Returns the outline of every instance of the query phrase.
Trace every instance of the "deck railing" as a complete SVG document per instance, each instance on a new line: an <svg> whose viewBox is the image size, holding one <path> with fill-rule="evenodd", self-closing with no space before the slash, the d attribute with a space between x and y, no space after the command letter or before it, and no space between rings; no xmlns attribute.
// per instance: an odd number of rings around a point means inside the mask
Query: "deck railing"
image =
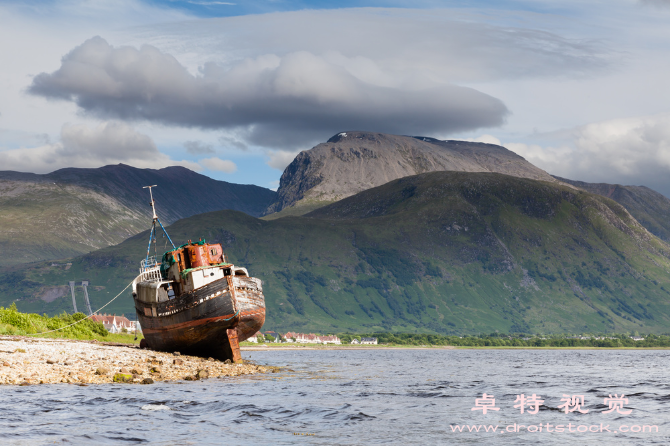
<svg viewBox="0 0 670 446"><path fill-rule="evenodd" d="M162 280L160 269L160 265L156 262L156 258L152 256L146 259L142 260L140 264L140 274L136 280L136 282L149 282L158 281Z"/></svg>

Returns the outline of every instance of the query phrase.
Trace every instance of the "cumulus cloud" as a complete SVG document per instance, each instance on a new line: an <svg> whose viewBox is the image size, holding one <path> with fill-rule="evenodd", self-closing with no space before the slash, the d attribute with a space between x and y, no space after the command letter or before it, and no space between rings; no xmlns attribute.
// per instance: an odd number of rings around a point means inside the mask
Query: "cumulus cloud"
<svg viewBox="0 0 670 446"><path fill-rule="evenodd" d="M639 0L639 3L646 6L665 7L670 7L670 0Z"/></svg>
<svg viewBox="0 0 670 446"><path fill-rule="evenodd" d="M647 185L670 197L670 185L667 179L670 172L670 113L650 116L610 120L578 127L568 132L571 142L548 147L534 144L506 143L505 147L519 154L532 163L555 175L583 181Z"/></svg>
<svg viewBox="0 0 670 446"><path fill-rule="evenodd" d="M213 171L217 171L227 173L233 173L238 169L235 163L229 160L223 160L217 157L213 157L211 158L203 159L198 162L204 168Z"/></svg>
<svg viewBox="0 0 670 446"><path fill-rule="evenodd" d="M138 132L124 122L108 121L93 128L79 124L67 124L63 126L59 143L48 143L38 147L0 151L0 164L6 170L46 173L65 167L99 167L105 165L122 163L143 168L160 168L173 165L179 165L198 170L200 165L186 161L176 161L159 151L151 138Z"/></svg>
<svg viewBox="0 0 670 446"><path fill-rule="evenodd" d="M460 131L501 125L509 111L500 100L471 88L448 84L438 84L423 89L382 86L366 82L323 57L306 51L293 52L282 56L271 54L242 60L231 67L208 63L201 67L199 73L193 75L171 55L163 53L153 46L144 45L139 50L131 47L113 47L100 37L95 37L77 47L64 57L60 68L54 72L38 74L29 89L30 93L48 98L73 101L83 110L99 117L129 120L142 119L166 124L204 128L242 130L249 144L268 147L293 147L318 140L340 129L355 129L406 134L426 134Z"/></svg>
<svg viewBox="0 0 670 446"><path fill-rule="evenodd" d="M267 150L266 153L267 159L268 157L267 163L270 167L283 171L293 160L297 156L300 151L277 150Z"/></svg>
<svg viewBox="0 0 670 446"><path fill-rule="evenodd" d="M494 136L488 134L484 134L476 138L468 139L464 139L468 141L484 143L497 145L501 145L501 143L500 139L499 139Z"/></svg>
<svg viewBox="0 0 670 446"><path fill-rule="evenodd" d="M207 154L211 154L215 153L212 145L204 143L200 141L184 141L184 147L186 148L188 153L195 155Z"/></svg>

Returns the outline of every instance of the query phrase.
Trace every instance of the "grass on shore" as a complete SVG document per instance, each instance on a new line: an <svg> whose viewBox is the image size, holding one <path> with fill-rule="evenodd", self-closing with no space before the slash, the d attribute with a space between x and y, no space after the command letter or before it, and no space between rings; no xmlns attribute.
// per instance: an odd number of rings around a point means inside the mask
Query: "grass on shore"
<svg viewBox="0 0 670 446"><path fill-rule="evenodd" d="M136 341L133 333L123 334L124 333L114 334L110 333L104 328L103 324L87 319L83 313L70 314L66 313L51 317L44 315L25 313L19 312L13 303L9 308L0 307L0 335L30 336L48 338L63 338L79 340L96 340L106 342L114 342L132 344L138 344L142 337L139 333ZM76 325L68 326L74 323ZM52 330L62 329L57 331Z"/></svg>

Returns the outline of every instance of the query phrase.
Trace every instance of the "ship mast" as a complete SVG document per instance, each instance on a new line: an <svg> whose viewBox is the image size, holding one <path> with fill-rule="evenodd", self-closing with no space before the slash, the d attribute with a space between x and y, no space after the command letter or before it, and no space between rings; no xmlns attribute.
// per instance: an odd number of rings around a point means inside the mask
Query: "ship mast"
<svg viewBox="0 0 670 446"><path fill-rule="evenodd" d="M176 247L172 241L157 215L155 205L155 200L153 199L152 188L158 185L152 185L150 186L144 186L143 189L149 189L151 200L150 205L152 209L152 224L146 258L145 261L145 268L149 268L149 257L152 240L154 243L155 253L156 255L156 224L157 222L170 243L173 247L174 250Z"/></svg>

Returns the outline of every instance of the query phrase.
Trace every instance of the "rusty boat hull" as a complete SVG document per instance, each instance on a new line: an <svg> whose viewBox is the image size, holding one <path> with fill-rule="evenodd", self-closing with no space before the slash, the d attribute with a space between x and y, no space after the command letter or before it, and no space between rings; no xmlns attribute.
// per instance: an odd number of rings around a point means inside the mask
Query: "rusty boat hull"
<svg viewBox="0 0 670 446"><path fill-rule="evenodd" d="M240 361L239 343L258 332L265 321L265 303L261 281L248 275L246 269L222 262L220 258L213 261L202 262L191 268L185 268L177 261L164 267L162 272L155 268L140 275L133 287L136 312L145 338L144 346L159 351L173 352L232 361ZM210 248L213 252L220 248Z"/></svg>
<svg viewBox="0 0 670 446"><path fill-rule="evenodd" d="M140 273L132 283L132 293L139 322L142 328L144 338L140 345L159 351L176 352L225 360L242 361L238 342L248 338L260 330L265 320L265 304L261 280L250 276L246 269L227 262L221 243L208 244L203 239L176 247L157 215L152 189L158 185L144 186L149 190L153 216L146 258L140 262ZM174 249L164 253L162 259L158 262L156 237L158 226ZM154 256L150 255L152 243L154 247Z"/></svg>
<svg viewBox="0 0 670 446"><path fill-rule="evenodd" d="M230 346L228 340L228 330L234 328L239 317L228 286L224 280L224 284L216 283L175 299L160 303L154 307L147 303L136 300L136 312L148 347L154 350L173 352L178 351L186 354L227 359L230 355Z"/></svg>
<svg viewBox="0 0 670 446"><path fill-rule="evenodd" d="M266 314L264 296L261 289L260 292L255 283L251 283L249 279L237 276L233 278L234 289L237 306L239 310L239 319L236 329L239 342L243 341L260 331L265 321Z"/></svg>

